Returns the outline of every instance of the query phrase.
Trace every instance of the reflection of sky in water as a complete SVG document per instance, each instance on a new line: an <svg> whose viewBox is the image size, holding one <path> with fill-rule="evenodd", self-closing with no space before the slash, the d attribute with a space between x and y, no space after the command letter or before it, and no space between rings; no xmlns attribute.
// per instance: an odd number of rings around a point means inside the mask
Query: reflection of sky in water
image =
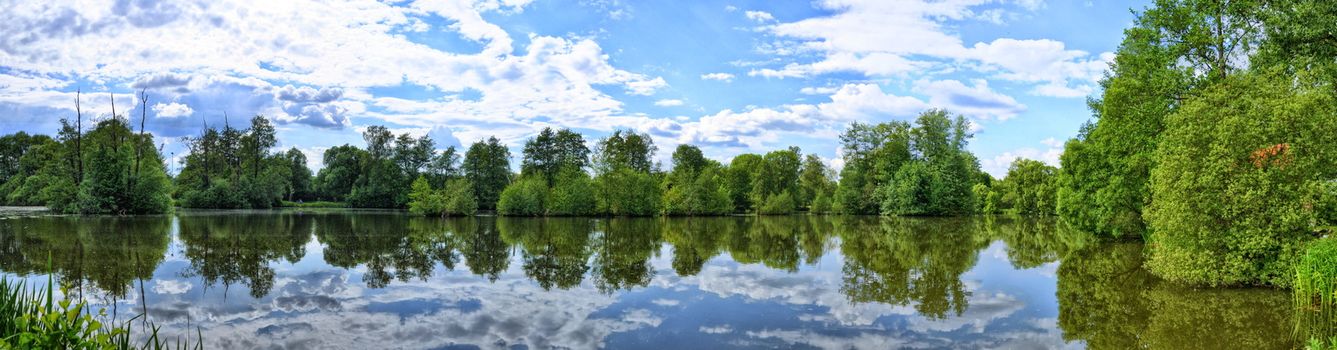
<svg viewBox="0 0 1337 350"><path fill-rule="evenodd" d="M304 256L296 263L271 262L275 275L271 293L256 300L244 284L206 286L200 277L184 277L190 262L183 258L182 244L174 238L166 258L145 286L149 315L171 335L201 329L208 346L226 348L599 348L785 348L866 349L913 347L1051 348L1081 347L1080 343L1065 344L1056 325L1055 263L1018 271L1008 262L1004 244L996 241L978 253L978 263L961 277L969 291L968 307L960 317L951 312L943 319L921 316L912 305L853 303L841 291L843 258L833 237L822 259L791 272L732 261L728 252L715 256L694 276L679 277L671 267L672 247L665 243L650 261L654 276L648 286L609 294L600 293L588 277L572 289L546 291L523 273L521 256L513 251L508 269L494 282L470 273L461 261L452 272L439 264L427 280L392 281L387 287L372 289L362 279L366 266L346 270L325 264L322 245L314 238L306 244ZM120 312L143 310L136 292L119 303Z"/></svg>

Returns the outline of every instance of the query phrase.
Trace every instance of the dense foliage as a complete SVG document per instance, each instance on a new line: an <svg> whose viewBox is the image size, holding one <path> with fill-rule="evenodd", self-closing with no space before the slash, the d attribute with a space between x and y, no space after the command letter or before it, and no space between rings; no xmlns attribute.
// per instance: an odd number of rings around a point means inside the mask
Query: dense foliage
<svg viewBox="0 0 1337 350"><path fill-rule="evenodd" d="M82 114L80 110L73 124L64 119L56 138L18 133L0 138L0 189L4 190L1 202L19 205L45 205L57 212L92 214L147 214L168 212L172 206L171 181L165 172L165 164L151 134L145 133L141 122L140 131L136 132L126 117L117 115L98 121L91 130L84 129Z"/></svg>
<svg viewBox="0 0 1337 350"><path fill-rule="evenodd" d="M295 149L287 153L271 153L270 149L277 144L275 129L268 119L262 116L255 116L247 130L239 130L226 124L222 130L206 128L202 134L188 140L189 153L185 156L184 166L175 179L177 196L182 207L197 208L269 208L279 205L281 200L289 199L309 183L310 171L306 168L305 157Z"/></svg>

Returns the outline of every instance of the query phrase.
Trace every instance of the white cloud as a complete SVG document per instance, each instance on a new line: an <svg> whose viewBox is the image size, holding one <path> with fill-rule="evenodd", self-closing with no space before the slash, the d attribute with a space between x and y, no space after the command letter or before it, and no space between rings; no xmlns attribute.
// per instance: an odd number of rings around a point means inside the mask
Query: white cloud
<svg viewBox="0 0 1337 350"><path fill-rule="evenodd" d="M192 287L189 282L178 280L155 280L152 289L154 293L163 294L183 294L189 291Z"/></svg>
<svg viewBox="0 0 1337 350"><path fill-rule="evenodd" d="M763 11L754 11L750 10L745 12L745 16L749 19L758 22L765 22L774 21L775 19L773 15L767 12Z"/></svg>
<svg viewBox="0 0 1337 350"><path fill-rule="evenodd" d="M1004 152L991 158L981 159L981 169L998 179L1002 179L1006 176L1008 169L1013 161L1020 158L1037 160L1056 167L1060 166L1060 158L1064 149L1064 145L1062 141L1055 140L1054 138L1048 138L1040 142L1047 147L1042 148L1028 147L1024 147Z"/></svg>
<svg viewBox="0 0 1337 350"><path fill-rule="evenodd" d="M511 141L549 123L573 127L592 126L601 129L642 124L643 118L624 117L623 102L598 90L598 86L622 87L631 95L649 95L668 85L662 77L649 76L613 67L602 47L592 39L531 35L521 55L513 48L516 43L504 29L484 19L484 13L520 13L529 2L509 0L381 2L346 2L296 1L277 4L256 0L159 2L84 5L72 2L17 3L6 8L7 21L0 28L0 59L10 70L0 74L0 102L72 110L73 94L59 90L69 86L65 76L110 86L158 89L155 98L189 105L208 114L265 114L282 123L301 123L334 129L351 126L350 115L409 126L454 125L461 140L474 140L495 134ZM446 52L408 40L400 31L420 31L427 15L446 18L449 31L484 47L477 53ZM370 94L369 88L402 86L450 96L465 91L473 91L477 98L428 98L405 100ZM84 109L107 110L98 98L86 98ZM226 105L203 105L192 101L192 97ZM134 106L128 95L117 107Z"/></svg>
<svg viewBox="0 0 1337 350"><path fill-rule="evenodd" d="M684 104L683 100L677 99L662 99L654 102L654 105L663 107L680 106Z"/></svg>
<svg viewBox="0 0 1337 350"><path fill-rule="evenodd" d="M654 79L632 81L626 82L628 93L635 95L651 95L657 90L667 86L667 83L661 76Z"/></svg>
<svg viewBox="0 0 1337 350"><path fill-rule="evenodd" d="M714 326L702 326L698 328L701 333L712 334L727 334L733 332L733 328L726 324L722 325Z"/></svg>
<svg viewBox="0 0 1337 350"><path fill-rule="evenodd" d="M767 47L764 51L783 53L800 52L818 52L821 58L814 62L791 62L780 68L759 68L749 71L749 75L777 78L804 77L837 72L854 72L876 77L888 77L914 73L921 74L935 67L960 67L973 65L975 70L992 74L999 79L1035 84L1032 94L1059 97L1074 97L1089 94L1112 57L1109 53L1094 56L1084 51L1066 49L1062 42L1047 39L1023 40L1004 38L967 47L946 23L971 18L1002 23L1004 12L998 9L977 11L978 6L994 2L989 0L969 0L938 2L920 0L898 1L858 0L818 0L817 7L835 12L829 16L808 18L764 27L768 32L786 40L777 41L783 47ZM1026 0L1013 3L1017 8L1032 11L1042 6L1042 2Z"/></svg>
<svg viewBox="0 0 1337 350"><path fill-rule="evenodd" d="M940 108L945 108L952 112L974 117L980 119L988 119L1007 120L1026 110L1026 106L1021 104L1011 97L991 90L986 80L973 80L973 86L968 86L958 80L940 80L936 81L920 80L914 83L914 90L929 97L929 105Z"/></svg>
<svg viewBox="0 0 1337 350"><path fill-rule="evenodd" d="M706 80L714 80L727 82L731 82L735 75L728 73L717 72L719 73L710 73L701 75L701 79Z"/></svg>
<svg viewBox="0 0 1337 350"><path fill-rule="evenodd" d="M193 110L187 105L174 102L168 104L158 103L154 104L151 108L158 117L172 118L175 117L188 116L192 114Z"/></svg>

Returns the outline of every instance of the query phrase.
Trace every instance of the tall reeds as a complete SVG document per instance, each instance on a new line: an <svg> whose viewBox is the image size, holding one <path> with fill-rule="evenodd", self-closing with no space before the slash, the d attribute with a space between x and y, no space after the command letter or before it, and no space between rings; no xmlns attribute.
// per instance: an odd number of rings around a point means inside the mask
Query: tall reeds
<svg viewBox="0 0 1337 350"><path fill-rule="evenodd" d="M1293 303L1296 314L1296 335L1302 339L1315 339L1320 340L1337 339L1337 239L1327 238L1317 240L1310 245L1305 254L1296 265L1296 278L1293 288Z"/></svg>
<svg viewBox="0 0 1337 350"><path fill-rule="evenodd" d="M49 276L45 288L31 288L23 281L13 282L7 278L0 278L0 349L203 349L202 338L166 340L158 336L159 328L147 322L142 323L147 335L143 341L132 340L133 322L144 315L137 316L120 324L108 324L103 322L106 318L105 309L95 312L82 300L76 301L69 299L63 289L59 300L54 293L54 280Z"/></svg>

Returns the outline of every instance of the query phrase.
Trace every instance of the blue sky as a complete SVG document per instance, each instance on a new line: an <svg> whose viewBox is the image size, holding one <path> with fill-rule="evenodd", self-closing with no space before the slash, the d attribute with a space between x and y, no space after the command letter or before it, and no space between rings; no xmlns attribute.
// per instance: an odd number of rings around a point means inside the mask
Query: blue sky
<svg viewBox="0 0 1337 350"><path fill-rule="evenodd" d="M652 134L666 169L670 150L683 142L699 145L710 157L725 161L739 153L760 153L795 145L840 167L837 135L848 123L908 120L927 108L943 108L970 118L977 134L970 147L986 170L1001 177L1012 159L1023 156L1056 164L1063 143L1091 116L1085 106L1133 15L1146 2L1007 0L635 1L610 0L517 0L285 2L255 1L128 1L11 2L0 6L10 19L0 24L0 131L54 133L60 118L72 118L75 90L82 90L85 117L104 118L110 113L113 92L118 113L142 114L133 92L146 88L148 126L174 158L183 153L182 137L197 134L205 121L214 126L263 114L278 125L281 147L302 149L316 168L323 149L347 143L361 145L360 131L370 125L385 125L399 132L431 135L441 147L465 145L494 134L510 146L518 160L520 144L545 126L568 127L584 133L591 142L619 128Z"/></svg>

